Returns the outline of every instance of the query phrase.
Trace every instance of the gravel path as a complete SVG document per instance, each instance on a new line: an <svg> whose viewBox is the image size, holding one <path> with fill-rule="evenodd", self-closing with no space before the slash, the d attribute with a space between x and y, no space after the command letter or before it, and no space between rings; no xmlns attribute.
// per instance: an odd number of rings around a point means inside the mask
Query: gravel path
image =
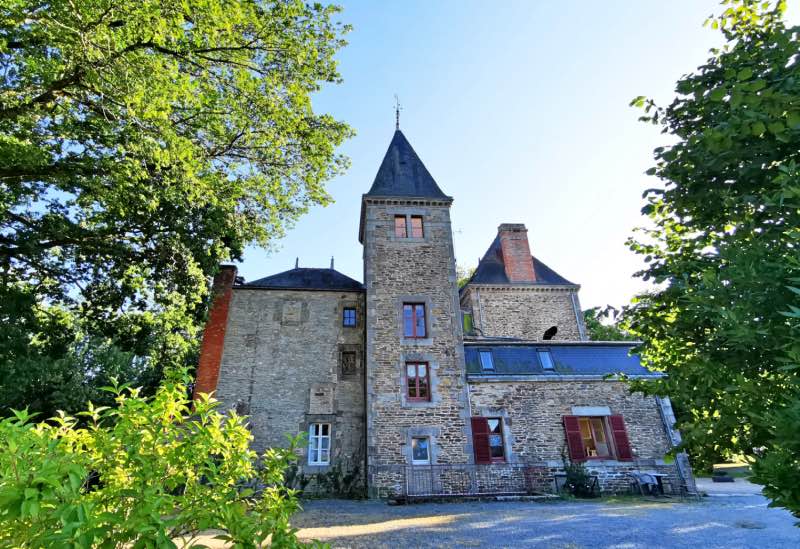
<svg viewBox="0 0 800 549"><path fill-rule="evenodd" d="M335 547L404 548L430 547L507 547L652 549L656 548L800 548L800 528L795 527L793 517L786 511L768 508L766 499L756 494L740 496L734 495L704 498L701 502L648 501L598 502L593 501L428 503L394 507L378 501L353 501L321 500L305 502L303 511L293 521L303 539L323 539Z"/></svg>

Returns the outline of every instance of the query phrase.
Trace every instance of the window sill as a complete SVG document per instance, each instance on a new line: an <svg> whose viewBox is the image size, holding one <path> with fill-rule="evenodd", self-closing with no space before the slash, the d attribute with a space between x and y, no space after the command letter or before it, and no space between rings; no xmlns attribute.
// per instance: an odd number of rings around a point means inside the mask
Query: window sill
<svg viewBox="0 0 800 549"><path fill-rule="evenodd" d="M422 338L415 338L401 337L401 344L406 345L414 345L427 346L432 345L433 342L432 337Z"/></svg>

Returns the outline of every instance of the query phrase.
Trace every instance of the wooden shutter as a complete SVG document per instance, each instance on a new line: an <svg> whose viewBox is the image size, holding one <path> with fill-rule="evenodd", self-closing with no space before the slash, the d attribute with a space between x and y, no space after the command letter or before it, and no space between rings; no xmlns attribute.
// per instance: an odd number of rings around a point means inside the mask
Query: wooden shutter
<svg viewBox="0 0 800 549"><path fill-rule="evenodd" d="M563 422L565 430L567 445L571 461L586 461L586 454L583 442L583 438L580 429L579 419L578 416L563 416Z"/></svg>
<svg viewBox="0 0 800 549"><path fill-rule="evenodd" d="M622 415L610 415L609 420L616 449L616 456L618 460L625 461L629 461L633 460L633 456L629 440Z"/></svg>
<svg viewBox="0 0 800 549"><path fill-rule="evenodd" d="M473 437L473 445L476 464L487 464L491 463L491 456L489 442L489 430L487 418L481 417L472 417L471 421Z"/></svg>

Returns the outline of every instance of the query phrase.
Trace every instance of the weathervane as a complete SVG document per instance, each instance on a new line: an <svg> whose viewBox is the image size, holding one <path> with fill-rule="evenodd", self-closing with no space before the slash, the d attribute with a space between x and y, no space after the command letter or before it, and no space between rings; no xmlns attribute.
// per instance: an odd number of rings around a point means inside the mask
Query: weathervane
<svg viewBox="0 0 800 549"><path fill-rule="evenodd" d="M394 96L395 100L395 104L396 124L396 130L399 130L399 124L400 112L402 108L399 102L399 99L396 93Z"/></svg>

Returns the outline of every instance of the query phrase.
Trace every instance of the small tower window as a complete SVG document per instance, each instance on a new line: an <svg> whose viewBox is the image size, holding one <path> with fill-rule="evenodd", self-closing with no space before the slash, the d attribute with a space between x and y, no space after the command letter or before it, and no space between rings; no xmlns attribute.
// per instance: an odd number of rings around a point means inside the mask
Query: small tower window
<svg viewBox="0 0 800 549"><path fill-rule="evenodd" d="M425 307L424 303L404 303L403 308L403 329L404 337L409 338L425 338L427 334Z"/></svg>
<svg viewBox="0 0 800 549"><path fill-rule="evenodd" d="M431 463L430 450L430 441L429 437L412 437L412 464L417 465L426 465Z"/></svg>
<svg viewBox="0 0 800 549"><path fill-rule="evenodd" d="M402 215L396 215L394 219L395 221L394 225L395 229L395 236L398 238L408 238L406 222L406 216Z"/></svg>
<svg viewBox="0 0 800 549"><path fill-rule="evenodd" d="M428 363L412 363L406 363L407 393L407 398L411 401L430 401L430 377Z"/></svg>
<svg viewBox="0 0 800 549"><path fill-rule="evenodd" d="M345 307L343 310L343 326L348 327L355 327L357 323L356 320L356 309L353 307Z"/></svg>
<svg viewBox="0 0 800 549"><path fill-rule="evenodd" d="M423 238L423 220L422 216L410 216L411 226L411 238Z"/></svg>

